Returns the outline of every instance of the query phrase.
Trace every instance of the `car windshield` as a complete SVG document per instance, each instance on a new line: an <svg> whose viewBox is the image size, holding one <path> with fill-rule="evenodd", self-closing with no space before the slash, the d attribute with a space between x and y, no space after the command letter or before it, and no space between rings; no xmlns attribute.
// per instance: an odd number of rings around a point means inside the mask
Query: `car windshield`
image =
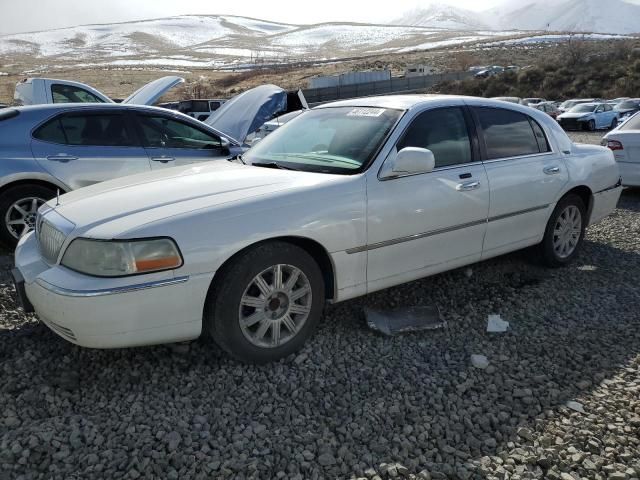
<svg viewBox="0 0 640 480"><path fill-rule="evenodd" d="M580 104L571 108L570 112L575 113L586 113L593 112L596 108L597 106L592 105L588 104Z"/></svg>
<svg viewBox="0 0 640 480"><path fill-rule="evenodd" d="M616 111L633 109L638 108L639 108L640 104L640 102L638 101L624 101L620 103L615 107Z"/></svg>
<svg viewBox="0 0 640 480"><path fill-rule="evenodd" d="M305 112L265 138L243 155L243 160L248 163L272 167L326 173L351 174L362 170L370 162L404 111L384 108L364 107L330 107Z"/></svg>

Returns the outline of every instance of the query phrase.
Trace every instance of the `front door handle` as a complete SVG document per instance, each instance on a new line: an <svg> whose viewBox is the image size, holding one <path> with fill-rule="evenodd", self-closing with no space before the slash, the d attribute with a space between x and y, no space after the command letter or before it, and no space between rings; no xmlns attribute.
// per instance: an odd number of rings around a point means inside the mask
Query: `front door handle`
<svg viewBox="0 0 640 480"><path fill-rule="evenodd" d="M58 154L56 155L51 155L46 157L48 161L49 160L52 161L56 161L65 163L73 160L77 160L79 158L78 157L65 154Z"/></svg>
<svg viewBox="0 0 640 480"><path fill-rule="evenodd" d="M456 190L459 191L469 191L477 189L481 186L479 181L470 181L472 182L467 182L461 183L456 186Z"/></svg>
<svg viewBox="0 0 640 480"><path fill-rule="evenodd" d="M544 173L548 175L552 175L560 173L560 167L556 166L549 166L551 167L546 167L543 169Z"/></svg>
<svg viewBox="0 0 640 480"><path fill-rule="evenodd" d="M158 162L165 163L172 161L175 161L175 157L165 156L164 155L162 156L151 157L151 160L154 161Z"/></svg>

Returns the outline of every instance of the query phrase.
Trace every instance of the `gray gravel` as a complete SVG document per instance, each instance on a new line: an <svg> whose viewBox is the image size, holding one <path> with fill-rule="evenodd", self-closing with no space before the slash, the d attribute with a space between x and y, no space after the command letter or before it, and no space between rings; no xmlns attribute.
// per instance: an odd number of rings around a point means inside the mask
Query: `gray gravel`
<svg viewBox="0 0 640 480"><path fill-rule="evenodd" d="M242 366L216 351L210 342L112 351L87 350L71 345L16 309L6 275L8 260L3 259L0 296L0 479L275 478L297 479L346 478L628 479L640 477L640 315L640 191L626 191L615 214L590 230L582 253L574 265L554 271L536 266L528 250L473 266L471 276L461 269L328 308L319 331L300 354L272 365ZM437 303L448 322L447 329L386 338L367 329L362 311L364 305L377 308ZM489 313L498 313L512 325L504 334L486 334L486 320ZM489 364L485 369L473 368L470 355L486 355Z"/></svg>

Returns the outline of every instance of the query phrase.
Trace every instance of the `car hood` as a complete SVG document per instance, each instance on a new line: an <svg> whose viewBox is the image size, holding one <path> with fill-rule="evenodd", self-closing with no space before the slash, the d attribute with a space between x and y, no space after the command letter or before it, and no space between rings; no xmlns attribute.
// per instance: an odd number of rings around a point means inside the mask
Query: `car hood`
<svg viewBox="0 0 640 480"><path fill-rule="evenodd" d="M263 85L247 91L226 102L207 119L205 123L235 139L244 143L248 135L255 131L267 121L272 119L278 113L286 110L287 104L287 95L285 90L274 85Z"/></svg>
<svg viewBox="0 0 640 480"><path fill-rule="evenodd" d="M313 187L347 178L346 176L272 169L223 161L194 166L177 167L116 179L73 191L49 202L43 211L52 208L76 226L79 235L98 238L112 238L155 221L201 210L215 210L244 202L259 201L282 192Z"/></svg>
<svg viewBox="0 0 640 480"><path fill-rule="evenodd" d="M577 119L583 117L591 116L594 112L573 113L575 112L566 112L558 116L559 119Z"/></svg>
<svg viewBox="0 0 640 480"><path fill-rule="evenodd" d="M176 76L166 76L153 81L145 85L126 98L122 103L136 105L152 105L163 95L169 90L179 84L183 83L186 79Z"/></svg>

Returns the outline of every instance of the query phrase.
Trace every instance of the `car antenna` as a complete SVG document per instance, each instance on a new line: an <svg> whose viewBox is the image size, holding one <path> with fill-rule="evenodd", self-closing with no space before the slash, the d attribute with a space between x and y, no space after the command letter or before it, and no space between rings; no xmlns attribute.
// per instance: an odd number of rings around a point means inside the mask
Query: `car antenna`
<svg viewBox="0 0 640 480"><path fill-rule="evenodd" d="M56 207L59 206L59 193L60 191L58 187L56 195Z"/></svg>

